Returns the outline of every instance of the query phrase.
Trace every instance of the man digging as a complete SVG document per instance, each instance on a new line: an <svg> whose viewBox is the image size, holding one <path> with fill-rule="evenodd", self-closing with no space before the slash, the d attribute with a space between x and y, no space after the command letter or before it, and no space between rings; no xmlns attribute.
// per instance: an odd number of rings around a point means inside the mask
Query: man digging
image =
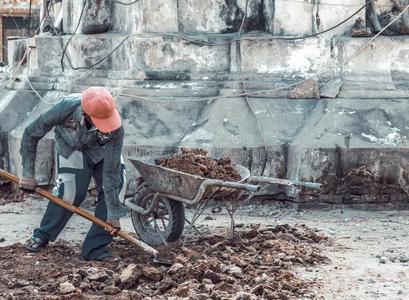
<svg viewBox="0 0 409 300"><path fill-rule="evenodd" d="M120 229L119 219L125 215L126 211L119 200L124 198L126 185L125 170L121 154L123 145L124 131L120 116L116 109L114 100L108 90L102 87L90 87L81 94L69 95L61 98L58 102L29 125L25 130L22 138L20 151L22 158L23 172L19 184L20 188L27 190L34 190L37 185L35 177L35 160L38 141L54 128L57 153L57 180L53 193L60 198L70 202L77 207L85 200L90 180L94 177L98 194L95 212L95 216L110 223L116 230ZM50 201L39 227L35 229L32 237L24 246L29 252L38 252L46 246L49 241L54 242L73 213ZM82 256L85 260L114 261L118 260L105 248L113 239L114 232L109 233L97 225L93 223L85 238L82 248Z"/></svg>

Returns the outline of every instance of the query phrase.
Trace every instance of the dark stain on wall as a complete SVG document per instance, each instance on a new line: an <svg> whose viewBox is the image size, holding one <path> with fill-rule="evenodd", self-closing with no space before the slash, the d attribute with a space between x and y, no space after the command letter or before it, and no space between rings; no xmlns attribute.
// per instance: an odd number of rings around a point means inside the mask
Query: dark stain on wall
<svg viewBox="0 0 409 300"><path fill-rule="evenodd" d="M264 5L263 0L259 1L254 1L248 0L247 16L243 24L242 33L253 31L266 31L266 21L263 9ZM245 14L244 10L240 9L239 5L237 4L237 0L225 0L225 6L221 9L220 15L225 21L228 27L226 30L222 31L222 33L230 33L239 32Z"/></svg>

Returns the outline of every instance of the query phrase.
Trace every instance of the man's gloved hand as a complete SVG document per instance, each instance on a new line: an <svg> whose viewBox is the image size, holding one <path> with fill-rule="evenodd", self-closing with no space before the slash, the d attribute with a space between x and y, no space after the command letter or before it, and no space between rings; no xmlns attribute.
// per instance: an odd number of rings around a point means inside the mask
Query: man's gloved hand
<svg viewBox="0 0 409 300"><path fill-rule="evenodd" d="M33 177L31 178L20 178L19 183L19 188L24 189L22 190L34 191L38 184L35 178Z"/></svg>

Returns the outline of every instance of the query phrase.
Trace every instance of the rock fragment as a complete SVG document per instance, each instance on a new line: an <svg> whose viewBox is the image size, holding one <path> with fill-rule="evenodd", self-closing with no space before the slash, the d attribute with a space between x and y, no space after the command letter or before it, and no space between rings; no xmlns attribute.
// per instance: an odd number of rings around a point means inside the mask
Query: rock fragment
<svg viewBox="0 0 409 300"><path fill-rule="evenodd" d="M289 93L287 97L290 99L319 99L320 97L320 93L318 85L316 81L312 79L309 79L299 84L291 91Z"/></svg>
<svg viewBox="0 0 409 300"><path fill-rule="evenodd" d="M76 291L76 289L72 283L68 282L62 282L64 283L60 283L59 288L60 293L65 294L67 294L72 293Z"/></svg>

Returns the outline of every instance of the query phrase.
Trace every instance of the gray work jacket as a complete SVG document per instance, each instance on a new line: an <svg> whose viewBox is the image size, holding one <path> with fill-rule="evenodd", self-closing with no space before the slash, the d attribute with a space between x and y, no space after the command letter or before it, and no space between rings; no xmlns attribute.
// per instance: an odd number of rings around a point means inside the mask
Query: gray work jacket
<svg viewBox="0 0 409 300"><path fill-rule="evenodd" d="M67 159L76 150L82 151L86 155L96 164L103 159L103 189L108 212L108 219L117 219L124 216L126 212L124 208L120 203L119 198L121 179L121 157L124 135L124 131L123 127L120 128L107 138L102 136L94 127L88 130L83 120L80 94L72 94L59 99L57 103L45 112L29 125L25 130L22 138L20 152L22 157L23 173L23 177L27 178L34 177L35 173L35 161L38 141L42 138L54 127L56 147L58 153Z"/></svg>

